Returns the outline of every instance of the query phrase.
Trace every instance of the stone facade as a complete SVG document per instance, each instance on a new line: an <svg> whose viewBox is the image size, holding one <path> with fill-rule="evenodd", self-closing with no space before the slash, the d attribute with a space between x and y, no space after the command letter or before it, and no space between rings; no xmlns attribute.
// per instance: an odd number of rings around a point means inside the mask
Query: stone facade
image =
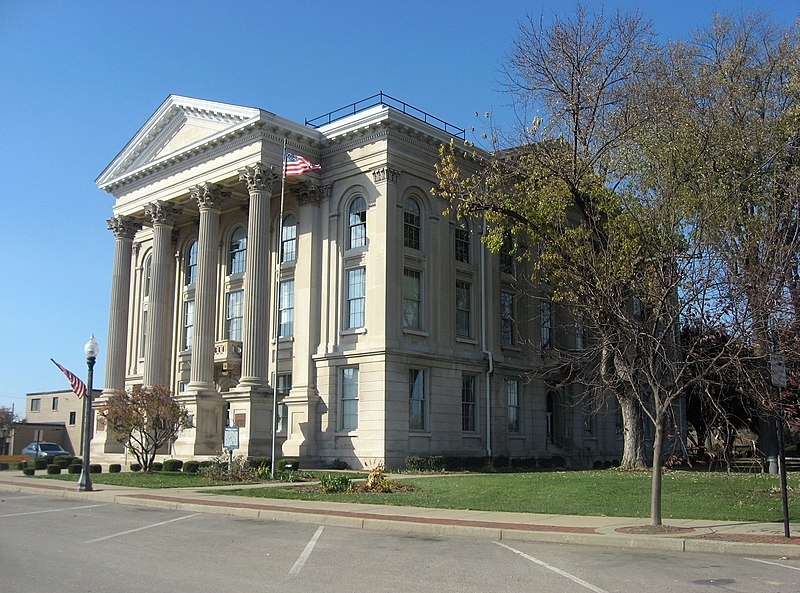
<svg viewBox="0 0 800 593"><path fill-rule="evenodd" d="M580 347L578 329L567 313L549 302L545 288L534 298L521 290L525 273L519 263L486 251L480 241L482 221L459 222L443 213L446 205L432 194L439 146L452 140L448 133L382 103L313 129L260 110L171 95L98 178L97 185L116 198L108 227L116 235L105 388L97 406L115 390L138 384L168 384L192 414L194 426L183 431L170 453L183 458L200 458L220 452L224 425L230 421L240 426L240 454L270 455L275 414L277 454L323 465L339 458L358 468L381 461L390 467L402 466L407 455L544 457L558 455L583 465L620 458L622 442L616 432L616 410L589 416L576 403L578 393L545 379L556 349ZM283 147L321 165L321 171L281 179ZM103 430L95 430L91 453L111 460L123 450Z"/></svg>

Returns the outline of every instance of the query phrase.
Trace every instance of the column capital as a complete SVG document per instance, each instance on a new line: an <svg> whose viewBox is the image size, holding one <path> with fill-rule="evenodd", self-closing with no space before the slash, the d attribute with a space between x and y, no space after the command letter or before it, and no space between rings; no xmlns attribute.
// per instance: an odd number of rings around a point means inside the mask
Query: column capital
<svg viewBox="0 0 800 593"><path fill-rule="evenodd" d="M192 187L190 190L191 198L196 201L200 210L210 210L208 209L220 210L222 203L232 194L221 185L207 182Z"/></svg>
<svg viewBox="0 0 800 593"><path fill-rule="evenodd" d="M141 228L141 224L130 217L126 216L116 216L107 219L107 226L114 234L116 238L125 239L133 239L137 231Z"/></svg>
<svg viewBox="0 0 800 593"><path fill-rule="evenodd" d="M399 180L401 171L384 166L372 170L373 178L375 183L380 183L388 181L396 184Z"/></svg>
<svg viewBox="0 0 800 593"><path fill-rule="evenodd" d="M257 191L263 191L270 192L274 183L278 176L273 173L273 167L259 163L246 167L238 172L240 181L245 181L247 188L250 193Z"/></svg>
<svg viewBox="0 0 800 593"><path fill-rule="evenodd" d="M173 225L175 221L175 217L180 211L171 204L158 200L144 206L144 209L146 214L151 218L154 224L160 224Z"/></svg>
<svg viewBox="0 0 800 593"><path fill-rule="evenodd" d="M291 188L290 192L300 206L304 206L310 204L318 206L322 197L322 190L319 185L311 182L301 182Z"/></svg>

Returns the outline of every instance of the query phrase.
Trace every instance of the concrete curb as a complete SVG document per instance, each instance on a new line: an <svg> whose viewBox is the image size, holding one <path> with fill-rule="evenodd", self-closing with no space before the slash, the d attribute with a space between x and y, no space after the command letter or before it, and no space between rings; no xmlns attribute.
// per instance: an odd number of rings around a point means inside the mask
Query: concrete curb
<svg viewBox="0 0 800 593"><path fill-rule="evenodd" d="M261 520L303 523L412 535L425 535L437 537L464 537L494 541L538 542L658 550L657 551L783 557L800 557L800 544L741 541L732 541L738 534L728 534L727 541L704 539L702 535L677 535L623 534L601 527L574 527L539 524L509 523L501 521L459 519L414 515L414 509L409 506L407 514L397 515L382 513L379 506L369 512L348 509L348 504L336 503L338 509L292 507L281 501L266 499L246 499L239 501L203 493L207 498L192 500L192 495L197 496L197 491L185 490L171 495L162 490L145 491L137 489L103 487L91 492L81 492L50 484L23 485L16 482L0 481L0 491L45 495L74 500L88 500L133 506L212 514ZM615 523L625 519L614 518Z"/></svg>

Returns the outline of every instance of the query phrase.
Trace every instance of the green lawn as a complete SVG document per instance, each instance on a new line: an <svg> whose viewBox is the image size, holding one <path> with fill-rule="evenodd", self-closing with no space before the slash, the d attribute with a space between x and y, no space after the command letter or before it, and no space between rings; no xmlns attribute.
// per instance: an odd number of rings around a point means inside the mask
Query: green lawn
<svg viewBox="0 0 800 593"><path fill-rule="evenodd" d="M416 486L416 491L387 494L338 494L328 495L296 492L292 487L252 489L224 493L252 497L340 501L425 507L561 514L638 517L648 517L650 512L650 472L605 471L545 472L528 473L451 475L401 480ZM770 522L782 520L778 476L690 471L670 471L663 476L663 515L664 519L677 518ZM800 522L800 477L790 476L790 519Z"/></svg>

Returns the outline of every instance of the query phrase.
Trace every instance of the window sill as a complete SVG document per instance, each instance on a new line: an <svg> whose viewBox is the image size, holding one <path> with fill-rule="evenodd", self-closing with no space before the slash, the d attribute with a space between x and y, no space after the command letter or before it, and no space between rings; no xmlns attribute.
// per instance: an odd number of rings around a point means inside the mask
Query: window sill
<svg viewBox="0 0 800 593"><path fill-rule="evenodd" d="M408 328L404 328L403 333L407 335L411 335L428 338L429 334L427 331L415 329Z"/></svg>
<svg viewBox="0 0 800 593"><path fill-rule="evenodd" d="M278 344L282 344L286 343L289 344L293 343L295 339L294 336L281 336L277 338L277 342ZM276 343L276 339L274 337L271 341L273 345Z"/></svg>
<svg viewBox="0 0 800 593"><path fill-rule="evenodd" d="M462 432L462 439L469 440L479 440L481 439L481 435L480 433L472 432Z"/></svg>
<svg viewBox="0 0 800 593"><path fill-rule="evenodd" d="M501 346L502 350L506 350L516 352L521 352L521 347L514 345L503 345Z"/></svg>
<svg viewBox="0 0 800 593"><path fill-rule="evenodd" d="M345 329L341 330L340 334L341 336L366 334L368 330L364 327L358 327L360 328Z"/></svg>
<svg viewBox="0 0 800 593"><path fill-rule="evenodd" d="M409 436L416 437L432 438L431 437L431 432L426 430L409 429Z"/></svg>
<svg viewBox="0 0 800 593"><path fill-rule="evenodd" d="M518 433L510 433L507 437L511 440L523 440L526 438L524 434Z"/></svg>
<svg viewBox="0 0 800 593"><path fill-rule="evenodd" d="M455 341L458 343L468 344L472 345L476 345L478 344L478 340L474 338L456 336Z"/></svg>
<svg viewBox="0 0 800 593"><path fill-rule="evenodd" d="M335 437L344 437L349 438L358 437L358 429L351 430L337 430L334 434Z"/></svg>

